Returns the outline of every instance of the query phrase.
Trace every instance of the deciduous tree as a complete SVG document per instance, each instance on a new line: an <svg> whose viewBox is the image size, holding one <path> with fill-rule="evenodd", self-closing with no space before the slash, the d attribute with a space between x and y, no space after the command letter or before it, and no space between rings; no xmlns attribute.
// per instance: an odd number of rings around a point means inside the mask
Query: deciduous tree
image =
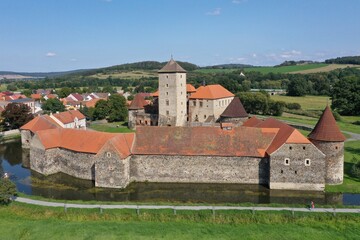
<svg viewBox="0 0 360 240"><path fill-rule="evenodd" d="M32 116L30 107L24 104L11 103L7 105L2 113L3 123L5 130L16 129L20 128L20 127L28 122L33 119L33 114Z"/></svg>

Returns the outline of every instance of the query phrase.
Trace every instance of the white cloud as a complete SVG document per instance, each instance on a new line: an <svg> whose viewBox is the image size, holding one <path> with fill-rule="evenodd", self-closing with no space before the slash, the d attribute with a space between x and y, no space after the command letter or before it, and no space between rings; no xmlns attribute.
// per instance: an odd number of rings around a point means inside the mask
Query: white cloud
<svg viewBox="0 0 360 240"><path fill-rule="evenodd" d="M247 0L232 0L232 3L237 4L239 4L247 2Z"/></svg>
<svg viewBox="0 0 360 240"><path fill-rule="evenodd" d="M257 56L256 52L255 54L254 52L252 55L253 58L256 58Z"/></svg>
<svg viewBox="0 0 360 240"><path fill-rule="evenodd" d="M217 8L212 11L206 13L206 15L209 15L216 16L221 14L221 8Z"/></svg>
<svg viewBox="0 0 360 240"><path fill-rule="evenodd" d="M78 60L75 58L71 58L70 61L72 62L76 62Z"/></svg>
<svg viewBox="0 0 360 240"><path fill-rule="evenodd" d="M280 55L281 58L290 58L298 56L302 54L301 51L293 50L284 52L281 54Z"/></svg>
<svg viewBox="0 0 360 240"><path fill-rule="evenodd" d="M57 55L56 53L52 52L48 52L47 54L46 52L46 57L53 57Z"/></svg>

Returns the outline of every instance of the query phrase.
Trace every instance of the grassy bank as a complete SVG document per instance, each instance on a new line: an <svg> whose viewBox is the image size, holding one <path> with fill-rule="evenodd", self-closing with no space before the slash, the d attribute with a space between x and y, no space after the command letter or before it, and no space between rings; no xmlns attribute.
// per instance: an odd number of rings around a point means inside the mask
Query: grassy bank
<svg viewBox="0 0 360 240"><path fill-rule="evenodd" d="M51 209L16 203L10 206L0 208L0 225L1 239L240 239L316 239L356 239L360 234L360 214L338 214L334 216L329 213L295 213L294 217L290 212L257 212L253 215L251 211L218 211L214 217L211 211L177 211L176 215L170 210L143 210L137 215L135 210L106 210L100 215L99 210L89 209L68 209L66 214L62 208Z"/></svg>
<svg viewBox="0 0 360 240"><path fill-rule="evenodd" d="M89 127L89 128L97 131L115 133L122 133L135 132L127 127L127 123L123 122L113 122L111 123L91 123Z"/></svg>

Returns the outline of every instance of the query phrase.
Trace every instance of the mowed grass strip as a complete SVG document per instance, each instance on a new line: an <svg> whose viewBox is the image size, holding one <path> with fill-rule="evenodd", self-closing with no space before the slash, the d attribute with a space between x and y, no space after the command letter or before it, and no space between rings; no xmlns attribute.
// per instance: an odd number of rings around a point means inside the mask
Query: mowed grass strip
<svg viewBox="0 0 360 240"><path fill-rule="evenodd" d="M328 105L326 104L331 104L331 102L330 97L326 96L309 96L297 97L281 95L272 95L271 98L272 99L276 101L282 101L286 103L299 103L301 106L303 110L324 110L324 108Z"/></svg>
<svg viewBox="0 0 360 240"><path fill-rule="evenodd" d="M338 214L334 216L330 213L294 213L294 217L289 211L277 212L226 211L217 211L214 217L211 211L177 211L176 216L172 211L166 210L147 211L143 210L137 215L135 210L105 210L102 214L96 209L68 209L66 214L62 208L52 208L32 206L16 203L9 206L0 208L0 229L1 239L108 239L241 239L356 239L360 234L360 214Z"/></svg>
<svg viewBox="0 0 360 240"><path fill-rule="evenodd" d="M125 133L134 132L134 131L128 128L126 123L122 122L115 122L111 123L93 123L87 128L102 132L117 133Z"/></svg>

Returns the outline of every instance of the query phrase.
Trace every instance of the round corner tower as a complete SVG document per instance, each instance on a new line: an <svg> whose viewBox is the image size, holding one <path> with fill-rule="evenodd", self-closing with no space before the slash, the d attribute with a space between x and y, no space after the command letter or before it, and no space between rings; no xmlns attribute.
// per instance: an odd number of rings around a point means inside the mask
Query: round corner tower
<svg viewBox="0 0 360 240"><path fill-rule="evenodd" d="M309 140L321 151L325 154L325 167L326 165L325 182L327 184L343 184L344 162L344 143L345 139L346 139L337 126L336 121L328 105L324 111L315 127L309 135Z"/></svg>

